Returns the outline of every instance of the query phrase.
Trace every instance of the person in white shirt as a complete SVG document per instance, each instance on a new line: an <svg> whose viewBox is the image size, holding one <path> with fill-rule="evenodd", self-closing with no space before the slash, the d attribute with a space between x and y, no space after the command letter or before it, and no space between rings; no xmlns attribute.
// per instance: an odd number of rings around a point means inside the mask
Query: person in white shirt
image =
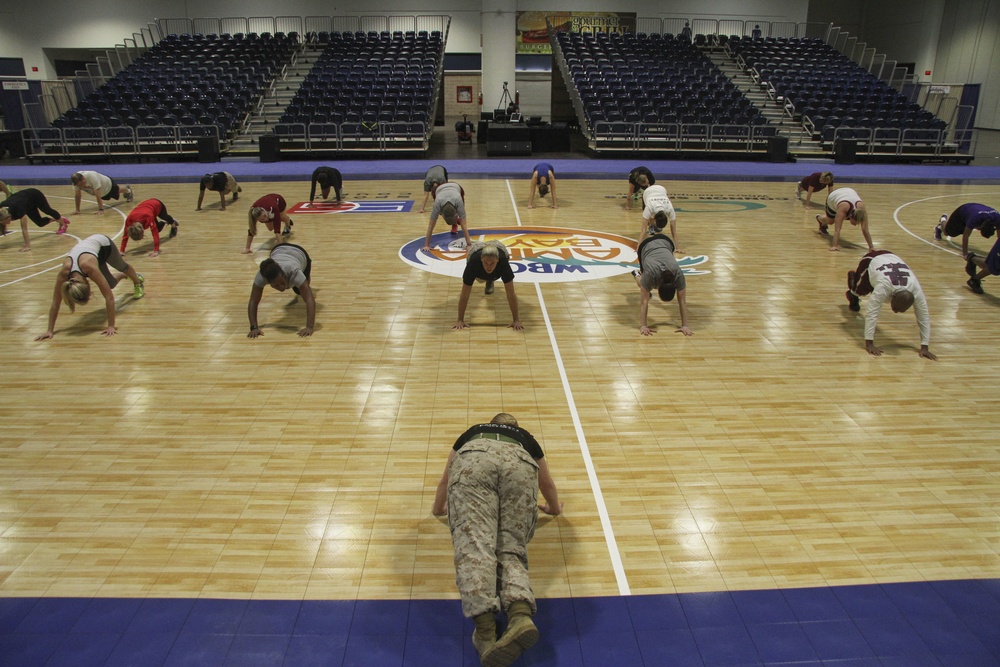
<svg viewBox="0 0 1000 667"><path fill-rule="evenodd" d="M680 247L676 231L676 214L665 188L661 185L652 184L645 188L642 195L644 207L642 226L637 240L640 244L646 237L661 233L669 222L671 240L674 245L674 252L680 252Z"/></svg>
<svg viewBox="0 0 1000 667"><path fill-rule="evenodd" d="M865 312L865 333L866 351L873 356L881 356L882 350L874 345L874 335L877 321L883 305L888 301L893 312L900 313L914 308L920 333L921 343L918 356L932 360L938 359L929 349L931 324L926 298L914 273L897 255L885 250L867 252L856 269L848 272L848 290L846 294L851 311L860 312L860 297L870 295Z"/></svg>
<svg viewBox="0 0 1000 667"><path fill-rule="evenodd" d="M131 203L135 197L129 185L119 186L112 178L93 171L78 171L71 176L71 181L75 188L75 214L80 214L82 191L95 196L98 207L97 214L103 215L104 209L104 201L117 200L124 196L126 202Z"/></svg>
<svg viewBox="0 0 1000 667"><path fill-rule="evenodd" d="M841 229L844 221L848 220L854 226L860 225L869 250L875 251L868 227L868 219L866 207L857 192L850 188L838 188L830 193L826 202L825 215L817 215L816 220L819 225L819 233L825 236L829 235L827 229L831 222L834 226L834 235L829 251L839 251L839 241Z"/></svg>

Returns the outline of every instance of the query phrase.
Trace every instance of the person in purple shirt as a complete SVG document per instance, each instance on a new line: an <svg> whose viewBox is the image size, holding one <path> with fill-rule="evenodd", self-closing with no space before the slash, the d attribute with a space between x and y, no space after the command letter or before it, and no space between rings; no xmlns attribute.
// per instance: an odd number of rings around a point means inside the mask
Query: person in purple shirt
<svg viewBox="0 0 1000 667"><path fill-rule="evenodd" d="M551 207L554 209L558 208L556 199L555 186L555 177L553 165L543 162L535 165L531 178L529 198L527 208L533 208L533 203L536 187L539 193L539 197L543 197L551 190Z"/></svg>
<svg viewBox="0 0 1000 667"><path fill-rule="evenodd" d="M997 242L985 257L976 255L968 250L968 240L974 230L979 229L984 238L991 238L1000 226L1000 212L989 206L977 203L967 203L960 206L949 215L942 215L934 229L935 239L942 240L944 236L953 237L961 235L962 239L961 248L962 256L966 261L965 271L969 276L967 284L974 293L983 294L981 280L986 276L1000 274L1000 241Z"/></svg>
<svg viewBox="0 0 1000 667"><path fill-rule="evenodd" d="M967 259L968 249L968 240L974 230L979 229L984 237L988 238L992 236L1000 224L1000 212L989 206L977 203L967 203L960 206L949 215L943 214L934 229L935 240L942 240L944 236L951 237L962 236L962 257Z"/></svg>

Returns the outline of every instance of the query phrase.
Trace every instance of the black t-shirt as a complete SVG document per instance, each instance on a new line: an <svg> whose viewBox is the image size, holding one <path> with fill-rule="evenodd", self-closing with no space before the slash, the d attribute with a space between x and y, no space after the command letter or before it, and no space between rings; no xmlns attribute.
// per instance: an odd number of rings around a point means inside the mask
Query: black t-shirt
<svg viewBox="0 0 1000 667"><path fill-rule="evenodd" d="M502 251L498 253L498 263L492 274L487 273L483 267L481 251L477 251L468 260L463 276L463 283L468 286L472 286L477 279L486 280L494 280L501 279L503 283L510 283L514 278L514 273L509 260Z"/></svg>
<svg viewBox="0 0 1000 667"><path fill-rule="evenodd" d="M457 439L453 447L454 451L459 451L466 443L484 434L501 434L518 442L529 454L534 460L542 459L544 455L539 443L528 431L520 427L503 424L479 424L470 428Z"/></svg>
<svg viewBox="0 0 1000 667"><path fill-rule="evenodd" d="M217 172L213 174L205 174L211 177L210 183L207 187L208 190L219 192L225 190L228 180L227 175L223 172ZM200 187L201 191L206 189L206 183L203 177Z"/></svg>

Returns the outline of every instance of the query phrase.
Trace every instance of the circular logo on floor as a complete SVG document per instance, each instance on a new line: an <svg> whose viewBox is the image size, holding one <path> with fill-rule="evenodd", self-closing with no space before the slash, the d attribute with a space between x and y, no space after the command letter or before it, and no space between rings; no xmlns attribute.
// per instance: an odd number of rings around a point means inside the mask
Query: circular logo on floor
<svg viewBox="0 0 1000 667"><path fill-rule="evenodd" d="M512 267L518 280L536 283L582 281L602 278L628 273L638 266L633 240L614 234L586 230L546 227L515 227L507 228L470 230L470 237L475 241L499 240L510 250ZM430 253L423 251L424 237L416 239L401 247L399 257L410 266L437 274L461 278L464 271L467 257L461 230L456 236L447 231L432 236ZM707 261L707 256L677 259L686 274L707 273L692 268Z"/></svg>

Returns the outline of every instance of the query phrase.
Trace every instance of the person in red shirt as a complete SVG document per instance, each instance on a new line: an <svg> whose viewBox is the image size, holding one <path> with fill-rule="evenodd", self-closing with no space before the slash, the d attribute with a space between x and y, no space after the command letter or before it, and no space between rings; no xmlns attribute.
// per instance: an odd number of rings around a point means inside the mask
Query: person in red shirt
<svg viewBox="0 0 1000 667"><path fill-rule="evenodd" d="M171 224L169 236L173 238L177 235L179 223L168 214L166 207L159 199L149 199L141 202L130 212L125 221L125 229L120 246L120 252L124 254L129 238L136 241L143 240L145 229L151 229L155 249L147 256L156 258L159 254L159 245L160 233L166 224Z"/></svg>
<svg viewBox="0 0 1000 667"><path fill-rule="evenodd" d="M258 223L263 223L267 229L275 234L277 244L282 242L282 237L290 234L293 223L289 216L285 213L286 201L280 194L269 194L262 197L255 202L249 211L249 222L248 235L244 254L250 254L252 241L256 233Z"/></svg>

